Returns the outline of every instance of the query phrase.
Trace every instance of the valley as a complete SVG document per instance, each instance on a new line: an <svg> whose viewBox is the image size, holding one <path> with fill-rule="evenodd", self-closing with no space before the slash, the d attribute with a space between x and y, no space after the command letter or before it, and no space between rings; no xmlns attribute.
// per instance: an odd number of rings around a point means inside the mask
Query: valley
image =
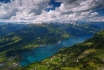
<svg viewBox="0 0 104 70"><path fill-rule="evenodd" d="M31 50L36 48L36 49L40 46L45 46L43 47L50 45L48 46L55 44L56 44L60 41L62 42L69 39L70 40L75 37L75 39L78 37L91 36L92 36L98 32L99 31L104 29L100 26L93 24L80 24L82 23L70 24L71 23L63 24L58 23L56 24L51 23L49 24L46 23L42 24L18 24L10 23L0 24L1 29L0 29L2 33L0 35L0 66L1 70L5 69L6 66L6 69L15 69L21 66L20 63L20 62L23 58L24 57L20 55L25 52L31 51ZM84 37L81 41L81 39L74 40L70 41L69 42L62 46L61 45L63 44L59 44L59 46L55 45L53 50L57 49L58 47L58 50L54 51L56 52L52 51L51 55L46 56L44 59L53 55L55 55L53 54L57 52L62 48L63 48L71 46L77 43L83 42L86 39L91 38L89 37L84 39ZM71 45L71 41L73 44ZM43 60L42 58L41 60ZM70 45L67 45L68 44Z"/></svg>

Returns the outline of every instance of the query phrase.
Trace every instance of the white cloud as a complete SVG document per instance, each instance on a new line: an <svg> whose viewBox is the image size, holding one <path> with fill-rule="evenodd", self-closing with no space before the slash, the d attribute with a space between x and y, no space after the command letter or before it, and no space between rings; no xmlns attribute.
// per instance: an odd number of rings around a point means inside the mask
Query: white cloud
<svg viewBox="0 0 104 70"><path fill-rule="evenodd" d="M0 7L0 12L1 10L0 15L1 20L2 18L5 19L31 19L29 18L33 17L37 15L40 15L43 9L45 9L50 1L48 0L16 0L14 1L9 2L11 3L7 3L3 4L3 2Z"/></svg>
<svg viewBox="0 0 104 70"><path fill-rule="evenodd" d="M62 2L61 6L55 10L61 13L61 17L62 16L66 18L69 18L69 20L74 20L72 19L79 20L85 20L92 19L92 18L97 16L98 15L100 14L97 12L92 11L95 10L95 9L104 7L104 0L55 0L58 2Z"/></svg>
<svg viewBox="0 0 104 70"><path fill-rule="evenodd" d="M93 11L89 10L91 11L83 12L82 11L81 16L86 16L91 15L89 14Z"/></svg>
<svg viewBox="0 0 104 70"><path fill-rule="evenodd" d="M94 17L88 20L89 23L89 21L94 22L104 22L104 16L102 17Z"/></svg>
<svg viewBox="0 0 104 70"><path fill-rule="evenodd" d="M94 17L98 15L98 13L96 12L92 12L94 13L91 13L90 17Z"/></svg>
<svg viewBox="0 0 104 70"><path fill-rule="evenodd" d="M80 12L84 11L88 11L96 8L100 6L100 7L104 6L104 0L60 0L62 3L60 7L60 9L64 9L68 11L66 12L79 12L82 11ZM58 0L56 0L56 1L57 1Z"/></svg>
<svg viewBox="0 0 104 70"><path fill-rule="evenodd" d="M58 6L55 10L45 11L46 8L51 8L54 6L50 5L49 4L50 0L11 0L11 2L9 3L1 3L0 8L0 20L13 21L20 22L24 21L39 22L37 21L41 22L40 21L46 22L44 21L63 21L78 20L84 20L82 19L87 20L95 20L100 19L102 22L104 19L98 18L94 19L94 16L95 18L98 14L99 16L99 13L94 11L93 10L99 7L100 8L104 7L104 0L54 0L57 2L61 2L61 4L59 8Z"/></svg>

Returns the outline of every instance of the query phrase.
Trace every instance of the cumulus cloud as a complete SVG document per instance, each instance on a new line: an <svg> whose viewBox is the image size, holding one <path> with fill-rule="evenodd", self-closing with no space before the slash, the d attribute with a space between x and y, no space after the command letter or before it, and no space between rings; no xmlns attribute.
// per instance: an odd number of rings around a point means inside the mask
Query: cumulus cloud
<svg viewBox="0 0 104 70"><path fill-rule="evenodd" d="M88 20L90 19L95 20L94 17L98 17L96 16L100 14L99 13L93 10L100 8L99 9L104 7L104 0L55 0L55 2L61 2L61 5L60 6L55 8L55 10L46 11L45 9L49 8L53 8L53 5L49 5L50 1L51 0L11 0L11 2L7 3L0 3L0 20L12 21L19 22L23 21L25 22L29 21L27 22L31 21L32 22L44 21L42 22L51 21L62 21L77 20L84 20L82 19L86 20L84 19ZM104 19L102 19L100 18L102 20L104 20ZM99 18L95 18L98 19L99 19Z"/></svg>
<svg viewBox="0 0 104 70"><path fill-rule="evenodd" d="M40 15L41 14L43 9L45 9L50 1L48 0L11 0L11 2L9 3L1 3L0 10L0 18L3 19L16 19L14 18L21 19L31 19L29 18L33 17L37 15Z"/></svg>
<svg viewBox="0 0 104 70"><path fill-rule="evenodd" d="M63 15L64 16L65 14L65 17L70 19L71 18L76 20L80 20L83 19L81 20L86 19L90 19L98 15L99 15L99 13L94 11L96 9L104 8L104 0L54 0L57 2L62 2L59 8L56 8L56 11L59 11L61 13L61 17Z"/></svg>
<svg viewBox="0 0 104 70"><path fill-rule="evenodd" d="M88 20L88 22L104 22L104 16L102 17L94 17Z"/></svg>
<svg viewBox="0 0 104 70"><path fill-rule="evenodd" d="M61 11L66 12L80 12L92 10L97 8L102 7L104 6L104 0L58 0L59 1L62 2L61 6L59 8ZM56 3L57 1L57 0L56 0Z"/></svg>

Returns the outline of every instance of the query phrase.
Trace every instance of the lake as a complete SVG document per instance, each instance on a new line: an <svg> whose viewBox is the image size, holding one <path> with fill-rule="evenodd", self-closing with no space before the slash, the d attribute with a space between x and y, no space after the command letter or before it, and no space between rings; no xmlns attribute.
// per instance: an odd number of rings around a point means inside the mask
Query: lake
<svg viewBox="0 0 104 70"><path fill-rule="evenodd" d="M88 36L76 37L70 38L66 40L62 41L59 41L59 43L52 45L42 46L36 47L38 48L33 49L30 51L24 52L26 53L22 53L22 57L23 57L20 63L21 66L26 66L34 62L37 62L42 60L53 55L54 53L58 52L61 48L68 47L69 47L75 44L85 41L87 39L92 37L92 35L90 35Z"/></svg>

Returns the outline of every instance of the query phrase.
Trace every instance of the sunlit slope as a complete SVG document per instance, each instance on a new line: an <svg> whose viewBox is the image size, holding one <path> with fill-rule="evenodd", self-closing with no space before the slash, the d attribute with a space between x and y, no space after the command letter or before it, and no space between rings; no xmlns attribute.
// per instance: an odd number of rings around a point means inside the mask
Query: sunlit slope
<svg viewBox="0 0 104 70"><path fill-rule="evenodd" d="M12 63L16 62L20 62L19 61L17 58L19 58L20 56L17 57L18 54L19 56L22 52L23 52L37 47L41 45L55 44L56 43L61 40L63 40L69 38L69 34L65 31L59 27L57 25L56 27L51 25L35 25L30 24L28 25L27 25L23 27L16 30L14 29L15 31L12 30L12 32L10 32L0 37L0 64L4 63L4 66L12 66ZM14 58L15 56L16 58L17 59L13 59L9 61L10 58ZM19 26L18 24L17 26ZM9 28L9 25L8 26Z"/></svg>
<svg viewBox="0 0 104 70"><path fill-rule="evenodd" d="M24 70L22 69L29 70L31 69L36 70L34 69L39 70L103 70L104 68L104 31L100 31L102 32L99 32L92 38L85 41L85 42L74 45L71 47L62 49L54 55L51 57L43 60L43 61L31 64L31 65L17 69L18 70Z"/></svg>
<svg viewBox="0 0 104 70"><path fill-rule="evenodd" d="M20 54L24 52L37 47L41 45L46 45L59 43L57 42L60 41L61 39L61 41L71 37L72 36L84 36L92 34L94 34L100 30L103 28L101 28L97 25L87 24L79 24L81 23L75 24L59 24L61 23L53 24L54 23L46 24L48 23L40 24L18 24L11 23L7 24L1 24L0 27L0 32L1 30L0 37L0 64L3 64L2 68L1 66L0 69L3 68L5 68L6 65L7 69L9 66L12 70L12 66L13 68L17 68L19 65L15 65L17 66L13 67L14 63L20 64L19 63L21 59L21 58Z"/></svg>

